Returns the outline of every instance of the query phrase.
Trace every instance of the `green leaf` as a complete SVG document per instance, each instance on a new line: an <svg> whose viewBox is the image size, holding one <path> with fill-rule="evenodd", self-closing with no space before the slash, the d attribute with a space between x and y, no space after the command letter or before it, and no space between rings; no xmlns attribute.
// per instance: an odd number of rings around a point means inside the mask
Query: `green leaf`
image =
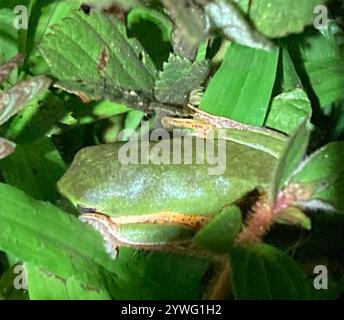
<svg viewBox="0 0 344 320"><path fill-rule="evenodd" d="M107 95L103 92L107 87L110 92L112 88L122 88L145 91L151 91L154 86L155 71L151 61L139 45L136 40L127 38L124 26L112 16L94 12L89 15L76 12L64 20L62 25L58 25L53 28L50 34L45 37L40 48L50 67L52 75L61 81L69 81L64 85L59 86L67 90L69 85L79 86L78 90L82 92L92 91L101 97ZM71 91L77 91L73 87ZM69 50L65 50L68 46Z"/></svg>
<svg viewBox="0 0 344 320"><path fill-rule="evenodd" d="M193 63L187 59L171 54L168 61L164 63L164 67L162 72L160 72L159 78L156 83L155 92L155 97L161 102L169 104L184 105L188 102L190 93L192 90L199 89L207 76L209 70L207 61L197 62Z"/></svg>
<svg viewBox="0 0 344 320"><path fill-rule="evenodd" d="M337 26L329 22L327 29L322 32L309 32L297 37L291 37L288 42L289 48L301 77L309 92L313 91L319 101L320 107L326 107L342 98L344 94L344 61L340 50L338 38L343 39L343 34Z"/></svg>
<svg viewBox="0 0 344 320"><path fill-rule="evenodd" d="M110 271L113 271L113 261L104 253L102 240L85 225L76 219L50 204L36 201L29 197L23 192L4 184L0 184L0 205L2 209L0 213L0 226L2 231L0 235L0 249L17 257L21 260L46 269L64 278L74 277L86 284L102 290L106 289L105 275L110 282Z"/></svg>
<svg viewBox="0 0 344 320"><path fill-rule="evenodd" d="M244 47L233 43L228 49L222 65L210 82L201 103L201 108L206 111L214 114L231 118L238 121L259 126L263 125L269 105L276 74L279 51L277 49L270 52Z"/></svg>
<svg viewBox="0 0 344 320"><path fill-rule="evenodd" d="M283 189L291 175L297 168L306 154L306 150L309 142L310 130L307 128L306 121L303 121L291 137L285 147L284 151L279 159L279 161L270 190L270 201L273 202L276 198L279 190Z"/></svg>
<svg viewBox="0 0 344 320"><path fill-rule="evenodd" d="M63 1L49 0L43 1L36 1L34 8L31 13L30 17L27 41L27 49L28 55L27 60L27 64L30 70L35 75L48 73L48 66L44 59L39 52L38 47L45 35L49 33L51 27L56 24L61 23L63 19L69 15L71 10L80 8L80 2L76 0Z"/></svg>
<svg viewBox="0 0 344 320"><path fill-rule="evenodd" d="M301 81L296 71L295 66L287 49L283 48L282 51L282 61L283 73L282 88L283 92L288 92L296 89L301 87Z"/></svg>
<svg viewBox="0 0 344 320"><path fill-rule="evenodd" d="M29 263L25 263L25 271L29 293L30 300L108 300L112 298L106 290L99 290L99 289L86 284L74 277L64 278L54 273L35 266Z"/></svg>
<svg viewBox="0 0 344 320"><path fill-rule="evenodd" d="M49 138L42 137L42 138L27 144L23 143L18 144L15 153L0 162L0 167L6 182L11 185L21 189L25 191L33 197L37 199L54 202L57 200L58 196L56 188L56 182L63 174L65 170L65 165L54 145Z"/></svg>
<svg viewBox="0 0 344 320"><path fill-rule="evenodd" d="M197 233L193 240L195 244L203 248L210 250L211 252L228 253L233 245L236 238L242 227L242 217L241 212L239 208L235 206L230 206L232 207L225 208L222 212L218 214L203 228Z"/></svg>
<svg viewBox="0 0 344 320"><path fill-rule="evenodd" d="M306 159L299 167L290 179L290 182L299 183L308 185L311 185L315 191L311 198L314 200L320 200L321 202L329 204L334 209L344 212L344 203L342 195L344 187L344 167L343 163L344 155L344 142L333 142L328 144L315 152Z"/></svg>
<svg viewBox="0 0 344 320"><path fill-rule="evenodd" d="M230 254L231 258L232 276L235 298L238 299L261 299L265 300L282 299L305 299L309 298L309 292L310 288L304 275L296 263L287 255L278 249L265 244L251 245L253 246L237 247L233 248Z"/></svg>
<svg viewBox="0 0 344 320"><path fill-rule="evenodd" d="M283 37L291 33L298 33L303 31L306 26L312 24L315 18L314 9L317 5L325 3L325 0L287 0L289 1L281 0L252 0L249 10L249 17L250 19L258 30L267 36L271 38Z"/></svg>
<svg viewBox="0 0 344 320"><path fill-rule="evenodd" d="M215 28L222 30L224 34L230 39L239 44L259 49L271 50L274 46L269 40L252 27L235 5L227 1L221 0L216 0L206 5L205 11L208 18Z"/></svg>
<svg viewBox="0 0 344 320"><path fill-rule="evenodd" d="M304 90L300 89L296 89L290 92L284 93L279 95L273 99L265 126L285 133L289 134L293 133L300 123L304 120L310 120L312 112L311 104Z"/></svg>
<svg viewBox="0 0 344 320"><path fill-rule="evenodd" d="M13 12L13 8L9 8L5 6L0 8L0 22L1 20L0 29L1 40L0 43L0 59L8 60L9 59L18 53L18 31L13 26L13 20L14 16ZM0 60L0 64L2 61Z"/></svg>

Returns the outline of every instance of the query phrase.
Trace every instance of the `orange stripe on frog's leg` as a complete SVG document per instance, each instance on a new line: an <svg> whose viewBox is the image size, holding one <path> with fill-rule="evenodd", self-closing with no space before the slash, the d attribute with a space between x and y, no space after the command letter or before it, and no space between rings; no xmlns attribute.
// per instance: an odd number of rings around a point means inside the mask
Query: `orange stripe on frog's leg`
<svg viewBox="0 0 344 320"><path fill-rule="evenodd" d="M169 211L161 211L163 212L142 215L136 216L129 216L109 217L113 223L118 224L146 223L161 224L177 224L186 226L191 228L195 230L198 230L212 218L212 216L206 216L191 214L185 214Z"/></svg>

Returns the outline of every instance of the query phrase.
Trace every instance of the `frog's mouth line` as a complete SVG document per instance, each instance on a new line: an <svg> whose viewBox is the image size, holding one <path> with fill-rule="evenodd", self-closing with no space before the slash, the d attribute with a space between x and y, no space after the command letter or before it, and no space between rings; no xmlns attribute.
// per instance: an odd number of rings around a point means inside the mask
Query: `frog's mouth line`
<svg viewBox="0 0 344 320"><path fill-rule="evenodd" d="M113 217L96 210L98 209L84 207L78 204L77 206L81 214L99 214L107 217L115 224L127 224L140 223L163 224L168 224L183 225L192 229L196 231L198 230L210 221L214 217L211 215L207 216L194 214L186 214L170 211L163 211L156 213L147 214L141 215L132 215Z"/></svg>

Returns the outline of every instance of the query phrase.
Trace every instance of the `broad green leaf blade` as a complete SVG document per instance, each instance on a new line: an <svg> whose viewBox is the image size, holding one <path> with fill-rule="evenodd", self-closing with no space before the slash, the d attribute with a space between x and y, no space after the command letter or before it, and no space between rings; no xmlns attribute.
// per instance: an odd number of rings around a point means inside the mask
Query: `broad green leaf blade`
<svg viewBox="0 0 344 320"><path fill-rule="evenodd" d="M203 248L210 250L211 252L228 253L232 247L236 238L242 227L242 217L240 209L235 206L226 208L213 219L203 228L197 233L193 240L195 244Z"/></svg>
<svg viewBox="0 0 344 320"><path fill-rule="evenodd" d="M344 142L340 141L336 142L333 142L324 146L309 156L300 166L291 177L290 182L309 183L316 183L318 182L323 183L323 182L336 180L344 171L344 166L343 162L344 156Z"/></svg>
<svg viewBox="0 0 344 320"><path fill-rule="evenodd" d="M12 142L4 138L1 138L0 136L0 160L1 160L12 154L14 152L16 145Z"/></svg>
<svg viewBox="0 0 344 320"><path fill-rule="evenodd" d="M43 268L66 278L73 277L93 287L101 289L107 288L105 281L113 280L110 272L114 270L113 260L108 257L103 249L103 244L99 236L92 231L89 227L79 221L74 217L66 214L59 209L47 203L39 202L34 200L21 191L4 184L0 184L0 204L1 208L0 215L0 226L2 231L0 235L0 249L17 257L21 260Z"/></svg>
<svg viewBox="0 0 344 320"><path fill-rule="evenodd" d="M296 89L290 92L283 93L279 95L273 99L265 126L276 130L281 131L287 134L293 133L300 123L304 120L310 120L312 112L311 104L304 90L300 89Z"/></svg>
<svg viewBox="0 0 344 320"><path fill-rule="evenodd" d="M199 89L207 76L209 70L208 67L208 63L205 61L193 63L187 59L171 54L168 61L164 63L164 67L162 72L160 72L159 78L156 83L155 92L155 96L160 102L179 105L185 105L189 99L189 95L192 90Z"/></svg>
<svg viewBox="0 0 344 320"><path fill-rule="evenodd" d="M1 20L0 29L1 38L0 45L0 62L6 61L18 53L18 31L13 26L13 17L14 19L13 10L13 2L11 6L5 6L0 8L0 22ZM3 5L3 0L0 4Z"/></svg>
<svg viewBox="0 0 344 320"><path fill-rule="evenodd" d="M30 143L18 143L15 153L0 162L0 166L2 174L6 182L11 185L21 189L37 199L54 202L58 199L58 196L56 188L56 181L61 178L65 170L65 165L59 153L49 138L43 137Z"/></svg>
<svg viewBox="0 0 344 320"><path fill-rule="evenodd" d="M47 90L51 84L51 80L44 76L38 76L40 77L35 77L29 80L23 81L17 84L17 85L5 92L0 94L0 125L4 123L23 108L25 107L27 103L35 97Z"/></svg>
<svg viewBox="0 0 344 320"><path fill-rule="evenodd" d="M0 68L0 84L7 79L10 73L20 64L24 61L24 56L20 54L19 54L15 56L3 65Z"/></svg>
<svg viewBox="0 0 344 320"><path fill-rule="evenodd" d="M34 266L33 264L27 263L25 265L25 272L27 280L27 284L29 289L29 296L30 300L109 300L112 298L106 290L92 287L75 278L75 277L64 278L56 274L42 268Z"/></svg>
<svg viewBox="0 0 344 320"><path fill-rule="evenodd" d="M276 198L279 190L283 189L291 175L297 168L306 154L306 150L309 142L310 130L307 128L306 121L303 121L291 137L285 147L284 151L281 156L276 170L270 191L270 201L273 202Z"/></svg>
<svg viewBox="0 0 344 320"><path fill-rule="evenodd" d="M89 15L75 12L63 21L62 25L57 25L52 29L51 34L47 35L43 41L40 48L50 67L52 75L61 81L74 81L78 83L85 83L91 89L99 91L98 86L102 81L103 87L108 87L115 86L135 90L150 91L153 89L155 76L150 59L146 55L143 61L140 60L140 54L144 54L136 41L127 39L124 25L112 16L94 12ZM92 87L92 83L96 84L95 88ZM102 95L102 91L97 94ZM69 50L65 50L68 46Z"/></svg>
<svg viewBox="0 0 344 320"><path fill-rule="evenodd" d="M311 185L315 192L312 197L313 200L319 200L328 204L336 210L344 212L344 203L342 195L344 187L344 167L343 163L344 155L344 142L333 142L321 148L308 157L299 167L290 180L292 182Z"/></svg>
<svg viewBox="0 0 344 320"><path fill-rule="evenodd" d="M259 49L270 50L275 46L266 38L251 26L242 13L235 5L228 1L220 0L216 0L206 5L205 11L208 18L215 28L222 30L224 34L231 40L239 44Z"/></svg>
<svg viewBox="0 0 344 320"><path fill-rule="evenodd" d="M253 0L250 5L249 14L250 19L258 30L267 36L271 38L283 37L291 33L298 33L303 31L306 26L312 24L316 16L314 13L314 9L317 5L324 4L326 0L287 0L289 1L281 0Z"/></svg>
<svg viewBox="0 0 344 320"><path fill-rule="evenodd" d="M49 68L46 62L38 50L40 44L45 35L49 33L51 27L56 24L61 23L62 20L69 15L71 10L76 10L80 8L80 2L77 0L63 1L48 0L44 1L36 1L34 8L31 12L27 40L27 66L34 75L47 74L49 70Z"/></svg>
<svg viewBox="0 0 344 320"><path fill-rule="evenodd" d="M287 255L278 249L266 244L251 245L253 246L237 247L233 248L230 254L232 271L232 278L234 289L234 294L236 299L260 299L267 300L280 299L297 300L309 298L310 288L306 278L297 264Z"/></svg>
<svg viewBox="0 0 344 320"><path fill-rule="evenodd" d="M232 44L228 49L222 65L210 82L201 103L201 108L210 113L231 118L238 121L259 126L263 126L269 104L276 74L279 51L275 49L271 52L245 47L236 44Z"/></svg>
<svg viewBox="0 0 344 320"><path fill-rule="evenodd" d="M344 94L344 62L340 48L340 44L343 38L343 34L337 26L329 22L328 27L323 33L317 32L308 32L299 36L291 37L288 41L288 45L293 59L301 77L304 83L309 86L308 91L314 91L321 107L326 107L342 98Z"/></svg>
<svg viewBox="0 0 344 320"><path fill-rule="evenodd" d="M287 49L283 48L282 51L282 63L283 71L282 90L283 92L287 92L292 91L302 86L301 81L296 71L295 66Z"/></svg>
<svg viewBox="0 0 344 320"><path fill-rule="evenodd" d="M321 191L320 191L313 197L321 202L320 203L317 207L316 203L314 206L316 210L318 207L323 208L323 203L327 209L333 210L342 213L344 213L344 200L343 196L344 192L344 173L342 173L342 174L336 181L329 185ZM330 205L329 209L326 205ZM312 205L309 206L312 207Z"/></svg>

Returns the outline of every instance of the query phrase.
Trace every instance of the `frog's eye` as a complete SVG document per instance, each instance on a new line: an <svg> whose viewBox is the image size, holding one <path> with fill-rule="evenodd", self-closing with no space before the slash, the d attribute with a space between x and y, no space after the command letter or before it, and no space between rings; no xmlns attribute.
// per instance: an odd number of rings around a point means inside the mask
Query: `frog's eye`
<svg viewBox="0 0 344 320"><path fill-rule="evenodd" d="M83 214L91 213L95 213L98 211L94 208L89 208L79 204L77 204L77 207L80 213Z"/></svg>

